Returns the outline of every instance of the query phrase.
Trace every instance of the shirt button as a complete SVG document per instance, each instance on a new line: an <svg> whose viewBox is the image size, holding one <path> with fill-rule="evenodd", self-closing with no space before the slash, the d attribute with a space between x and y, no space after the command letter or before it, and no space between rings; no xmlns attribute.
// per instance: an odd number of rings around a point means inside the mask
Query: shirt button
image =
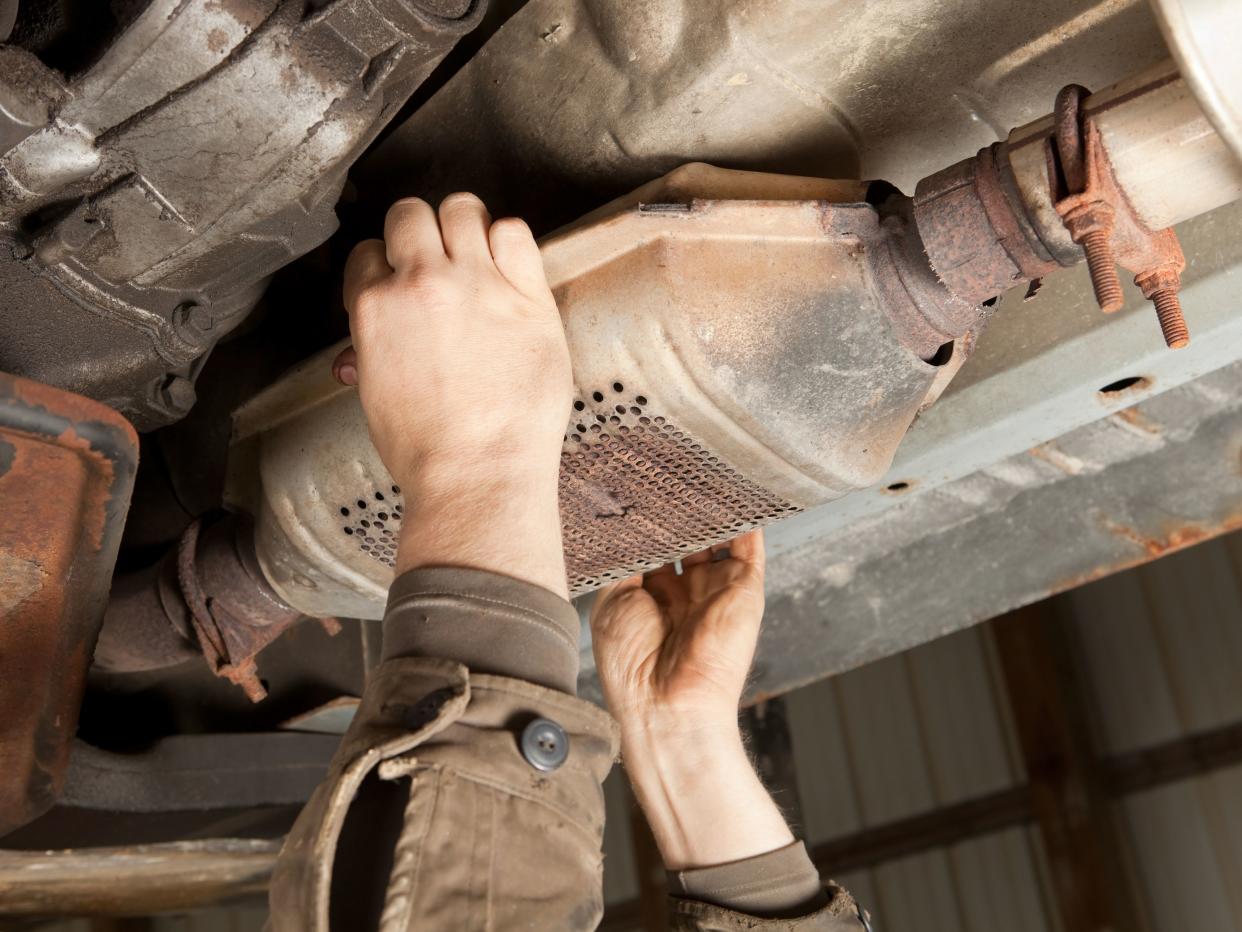
<svg viewBox="0 0 1242 932"><path fill-rule="evenodd" d="M559 768L567 759L569 751L569 738L564 729L557 723L545 718L538 718L528 723L521 736L521 748L523 756L531 766L540 771L551 772Z"/></svg>

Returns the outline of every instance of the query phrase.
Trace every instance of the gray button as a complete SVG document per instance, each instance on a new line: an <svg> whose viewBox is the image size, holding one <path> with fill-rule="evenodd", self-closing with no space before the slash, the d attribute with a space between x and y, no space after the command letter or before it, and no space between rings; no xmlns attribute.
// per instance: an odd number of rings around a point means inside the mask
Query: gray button
<svg viewBox="0 0 1242 932"><path fill-rule="evenodd" d="M544 718L537 718L528 724L522 733L521 746L523 756L535 769L548 772L558 769L567 759L569 751L569 737L563 728L555 722Z"/></svg>

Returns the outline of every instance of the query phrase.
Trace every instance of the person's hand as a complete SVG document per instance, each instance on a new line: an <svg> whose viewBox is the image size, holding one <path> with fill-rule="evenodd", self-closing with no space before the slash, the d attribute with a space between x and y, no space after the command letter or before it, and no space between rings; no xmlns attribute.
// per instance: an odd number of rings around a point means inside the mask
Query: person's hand
<svg viewBox="0 0 1242 932"><path fill-rule="evenodd" d="M737 719L738 706L755 650L763 611L764 550L762 532L757 530L682 561L683 573L678 576L671 566L603 588L592 609L591 626L597 670L608 707L621 726L622 759L668 870L679 870L725 863L773 851L794 841L779 811L756 775L743 746Z"/></svg>
<svg viewBox="0 0 1242 932"><path fill-rule="evenodd" d="M641 723L660 717L698 725L733 724L753 657L764 608L763 582L765 558L762 530L754 531L681 560L683 571L679 576L672 565L610 584L601 590L593 606L591 622L597 667L607 704L617 720Z"/></svg>
<svg viewBox="0 0 1242 932"><path fill-rule="evenodd" d="M570 361L560 316L546 281L539 251L527 224L512 217L493 222L481 201L470 193L447 196L437 211L418 198L398 201L387 213L383 240L365 240L352 251L345 270L344 297L354 344L333 363L338 380L358 387L373 443L408 501L397 562L398 572L424 565L458 565L498 571L567 594L556 493L560 453L572 397Z"/></svg>

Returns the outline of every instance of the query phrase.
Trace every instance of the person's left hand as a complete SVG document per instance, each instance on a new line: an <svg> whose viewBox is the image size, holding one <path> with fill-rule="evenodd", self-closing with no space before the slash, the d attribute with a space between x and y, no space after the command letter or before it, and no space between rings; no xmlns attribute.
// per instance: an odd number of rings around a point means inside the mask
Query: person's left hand
<svg viewBox="0 0 1242 932"><path fill-rule="evenodd" d="M435 209L415 197L399 201L386 214L384 239L363 241L353 250L345 269L344 298L354 344L333 363L338 380L358 386L371 437L384 463L408 499L396 571L431 565L465 566L507 574L567 595L558 506L558 475L563 434L571 412L572 379L565 333L532 233L522 220L507 218L494 222L477 196L453 193Z"/></svg>

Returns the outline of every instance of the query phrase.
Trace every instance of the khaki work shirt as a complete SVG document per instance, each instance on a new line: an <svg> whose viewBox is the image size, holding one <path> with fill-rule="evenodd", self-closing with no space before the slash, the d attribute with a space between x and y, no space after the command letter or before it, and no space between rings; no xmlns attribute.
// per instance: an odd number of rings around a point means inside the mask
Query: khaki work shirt
<svg viewBox="0 0 1242 932"><path fill-rule="evenodd" d="M579 621L572 605L544 589L492 573L458 568L427 568L406 573L393 584L384 623L384 661L367 686L359 709L325 779L301 813L279 857L271 888L269 928L277 932L460 930L590 930L602 919L603 782L618 751L618 727L602 709L576 697ZM832 884L823 886L801 843L741 862L670 874L670 925L673 930L787 930L791 932L860 932L860 912L849 894Z"/></svg>

